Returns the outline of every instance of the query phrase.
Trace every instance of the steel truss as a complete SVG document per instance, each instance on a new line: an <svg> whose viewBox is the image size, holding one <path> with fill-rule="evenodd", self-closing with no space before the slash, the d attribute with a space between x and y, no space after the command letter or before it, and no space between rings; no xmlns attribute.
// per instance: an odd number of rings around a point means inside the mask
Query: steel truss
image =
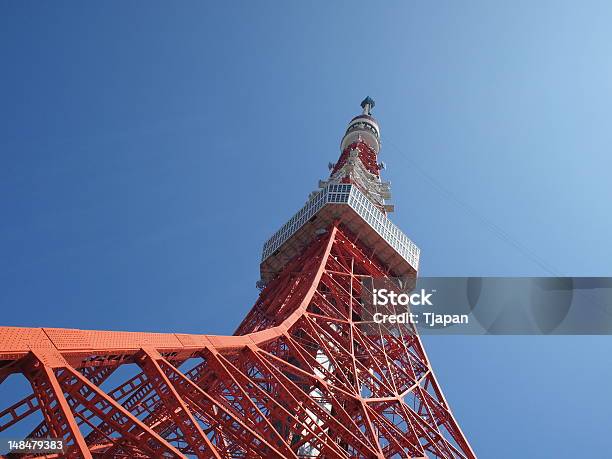
<svg viewBox="0 0 612 459"><path fill-rule="evenodd" d="M458 426L441 391L417 334L385 331L376 334L365 332L360 314L363 276L384 277L389 273L340 225L334 225L284 268L281 274L268 284L234 336L143 333L0 327L0 382L13 373L22 373L31 383L32 394L0 412L0 433L38 412L43 420L27 437L61 437L69 447L64 456L77 458L110 457L286 458L307 457L344 458L476 458ZM117 385L106 387L119 367L136 364L139 372ZM195 360L191 370L182 368Z"/></svg>

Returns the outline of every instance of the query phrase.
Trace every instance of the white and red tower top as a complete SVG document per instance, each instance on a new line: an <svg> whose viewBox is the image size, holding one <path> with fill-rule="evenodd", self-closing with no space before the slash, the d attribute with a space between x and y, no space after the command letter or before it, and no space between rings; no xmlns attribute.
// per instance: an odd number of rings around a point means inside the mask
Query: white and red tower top
<svg viewBox="0 0 612 459"><path fill-rule="evenodd" d="M330 164L331 174L329 181L320 183L351 183L355 185L372 200L379 210L386 213L393 211L393 206L385 203L390 197L390 184L381 181L380 172L384 167L384 163L378 161L378 154L380 150L380 129L378 123L370 112L376 103L370 97L366 97L362 102L363 113L355 117L350 121L345 134L341 142L341 154L337 163Z"/></svg>
<svg viewBox="0 0 612 459"><path fill-rule="evenodd" d="M390 199L390 184L381 180L380 173L385 165L377 160L380 149L380 127L370 112L376 103L368 96L361 104L363 112L351 120L341 142L341 154L336 164L329 163L331 173L328 179L319 181L319 189L310 194L305 205L278 230L264 245L260 270L262 285L277 275L288 262L335 223L339 223L355 237L355 241L365 247L386 266L391 276L415 276L418 269L419 248L386 216L394 207L386 202Z"/></svg>
<svg viewBox="0 0 612 459"><path fill-rule="evenodd" d="M362 103L363 113L355 117L350 121L345 134L341 142L341 155L332 172L332 174L337 172L346 162L349 156L350 151L357 150L360 159L363 164L372 174L379 175L380 170L380 166L377 162L377 156L380 149L380 128L375 118L371 115L371 111L375 105L374 100L367 96Z"/></svg>

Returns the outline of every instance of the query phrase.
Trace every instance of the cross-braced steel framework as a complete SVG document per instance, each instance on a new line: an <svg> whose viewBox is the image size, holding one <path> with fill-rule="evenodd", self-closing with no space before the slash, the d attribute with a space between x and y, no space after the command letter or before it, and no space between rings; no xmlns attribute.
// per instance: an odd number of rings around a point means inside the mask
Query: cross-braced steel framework
<svg viewBox="0 0 612 459"><path fill-rule="evenodd" d="M476 458L441 392L417 332L409 328L372 327L363 312L364 279L392 277L401 269L416 276L415 254L398 255L392 241L400 235L385 223L385 200L378 200L378 210L350 212L348 205L330 204L283 236L281 247L264 256L262 271L268 278L258 300L233 336L94 331L68 329L0 327L0 384L14 373L26 376L33 392L0 412L0 435L15 425L37 416L40 420L26 438L61 438L67 446L63 453L44 457L108 458L183 457L214 458L430 458L463 459ZM362 141L362 131L378 146L378 126L368 112L374 101L364 100L364 115L353 119L347 131L343 163L331 172L335 183L354 184L368 194L369 182L379 181L376 149ZM372 174L353 180L357 160L368 166ZM372 253L374 246L383 251L380 257ZM393 260L395 271L382 260ZM126 367L138 369L125 376ZM331 215L342 217L326 223Z"/></svg>
<svg viewBox="0 0 612 459"><path fill-rule="evenodd" d="M0 380L17 371L27 376L34 393L0 413L0 432L40 409L44 420L28 437L62 437L70 447L67 456L72 457L228 457L406 457L475 458L441 392L417 334L366 333L360 323L359 310L363 276L385 277L385 269L372 261L340 226L335 226L286 267L282 274L268 285L235 336L136 333L54 329L0 328L0 356L3 365ZM136 363L141 371L115 387L103 391L101 384L116 370L127 363ZM200 361L188 371L178 369L183 362L196 356Z"/></svg>

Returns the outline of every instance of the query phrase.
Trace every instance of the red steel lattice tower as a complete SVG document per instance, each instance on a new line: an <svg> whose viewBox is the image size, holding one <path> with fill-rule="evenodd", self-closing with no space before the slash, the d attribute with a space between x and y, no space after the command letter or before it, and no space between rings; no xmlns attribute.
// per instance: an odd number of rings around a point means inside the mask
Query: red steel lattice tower
<svg viewBox="0 0 612 459"><path fill-rule="evenodd" d="M343 138L338 162L330 165L331 174L309 198L306 204L264 244L261 266L260 298L232 336L96 331L69 329L0 327L0 383L14 373L23 374L32 386L31 394L0 412L0 435L14 425L37 416L41 421L26 438L61 438L67 446L63 453L44 457L91 457L306 458L475 458L440 389L417 333L370 333L362 326L361 299L365 278L416 277L420 251L386 216L391 211L389 185L380 179L380 129L371 112L375 102L367 97L362 103L363 113L352 119ZM137 368L131 376L111 384L126 367Z"/></svg>

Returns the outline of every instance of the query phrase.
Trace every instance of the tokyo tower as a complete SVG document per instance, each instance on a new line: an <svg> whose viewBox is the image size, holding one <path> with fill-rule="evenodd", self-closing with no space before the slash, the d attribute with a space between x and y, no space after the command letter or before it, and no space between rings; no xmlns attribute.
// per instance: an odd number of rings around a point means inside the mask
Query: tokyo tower
<svg viewBox="0 0 612 459"><path fill-rule="evenodd" d="M380 128L371 112L375 102L368 97L361 104L363 112L351 120L342 141L338 162L329 165L331 173L308 198L307 203L264 244L261 264L260 297L232 336L162 333L91 331L72 329L0 327L0 385L13 374L21 374L31 383L31 394L0 411L0 437L6 436L18 422L34 426L24 438L61 440L62 450L41 452L34 448L18 457L123 458L433 458L464 459L476 457L455 419L443 395L417 333L364 327L363 294L368 292L366 279L416 278L420 252L414 243L387 217L391 211L389 184L381 180ZM125 377L127 368L137 369Z"/></svg>

